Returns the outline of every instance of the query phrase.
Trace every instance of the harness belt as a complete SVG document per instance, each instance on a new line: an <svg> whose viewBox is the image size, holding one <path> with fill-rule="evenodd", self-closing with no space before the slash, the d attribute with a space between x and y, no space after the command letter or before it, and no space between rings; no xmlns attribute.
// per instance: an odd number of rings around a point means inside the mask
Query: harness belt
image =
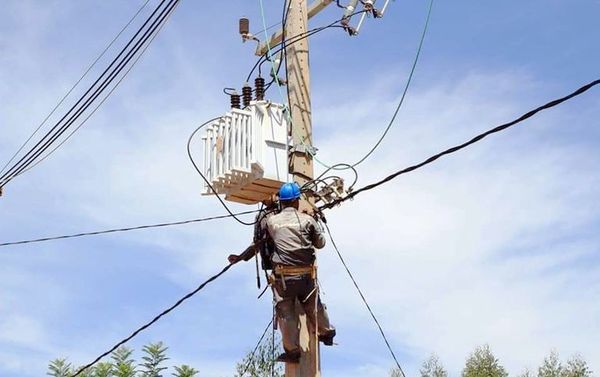
<svg viewBox="0 0 600 377"><path fill-rule="evenodd" d="M276 265L274 271L276 275L283 277L289 276L293 276L310 275L312 279L316 278L316 269L314 265L306 266L292 266Z"/></svg>

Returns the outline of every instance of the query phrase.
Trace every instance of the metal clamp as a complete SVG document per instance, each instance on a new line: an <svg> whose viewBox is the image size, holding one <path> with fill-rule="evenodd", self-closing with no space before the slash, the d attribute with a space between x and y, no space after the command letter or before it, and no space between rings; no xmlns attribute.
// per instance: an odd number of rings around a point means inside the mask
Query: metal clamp
<svg viewBox="0 0 600 377"><path fill-rule="evenodd" d="M307 153L313 156L317 154L318 148L315 147L310 145L302 144L297 144L291 147L290 148L290 153L298 153L307 154Z"/></svg>

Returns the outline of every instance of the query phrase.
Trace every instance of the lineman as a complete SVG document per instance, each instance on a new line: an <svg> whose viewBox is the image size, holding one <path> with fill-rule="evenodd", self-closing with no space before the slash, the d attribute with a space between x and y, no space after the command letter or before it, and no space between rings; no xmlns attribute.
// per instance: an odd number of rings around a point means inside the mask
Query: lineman
<svg viewBox="0 0 600 377"><path fill-rule="evenodd" d="M272 286L278 323L282 336L283 345L285 352L278 357L276 361L289 362L299 362L301 351L299 341L299 314L295 311L296 299L300 302L312 325L315 325L314 311L317 310L318 339L326 345L332 345L336 330L331 326L326 310L320 299L316 283L315 254L315 249L323 248L325 244L325 237L319 224L309 215L299 212L300 186L296 183L284 183L280 189L279 196L281 207L281 212L268 218L267 223L268 232L276 248L272 256L273 272Z"/></svg>
<svg viewBox="0 0 600 377"><path fill-rule="evenodd" d="M255 255L259 246L263 260L263 269L270 269L274 271L269 280L272 287L277 318L277 322L282 334L283 347L285 352L278 357L277 361L298 363L301 355L299 336L299 313L295 311L296 301L300 302L312 325L315 325L314 311L316 307L317 313L318 339L325 345L333 345L333 339L336 334L335 328L330 324L326 309L320 299L316 283L315 250L324 247L325 239L322 229L312 217L299 211L300 188L297 183L284 183L278 192L282 212L274 215L272 211L257 219L254 241L241 255L232 254L228 257L229 263L236 263L241 260L248 261Z"/></svg>

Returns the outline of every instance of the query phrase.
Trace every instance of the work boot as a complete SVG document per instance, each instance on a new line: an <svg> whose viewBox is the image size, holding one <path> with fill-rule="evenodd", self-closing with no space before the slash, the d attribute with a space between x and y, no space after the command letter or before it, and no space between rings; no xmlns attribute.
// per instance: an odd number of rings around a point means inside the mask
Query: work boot
<svg viewBox="0 0 600 377"><path fill-rule="evenodd" d="M327 346L331 346L334 344L333 341L334 338L336 334L336 330L334 329L329 331L324 334L319 335L319 341L323 343L323 344Z"/></svg>
<svg viewBox="0 0 600 377"><path fill-rule="evenodd" d="M279 362L292 363L299 363L300 358L301 354L300 350L296 350L289 352L285 352L281 354L277 357L275 361Z"/></svg>

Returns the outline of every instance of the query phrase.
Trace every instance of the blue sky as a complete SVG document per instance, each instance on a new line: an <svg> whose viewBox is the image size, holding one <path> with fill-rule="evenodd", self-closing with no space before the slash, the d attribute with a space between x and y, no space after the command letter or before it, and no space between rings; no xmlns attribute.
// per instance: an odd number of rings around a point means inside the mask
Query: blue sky
<svg viewBox="0 0 600 377"><path fill-rule="evenodd" d="M600 368L600 236L599 128L600 95L595 90L476 146L359 197L330 213L330 224L339 245L389 335L402 364L412 376L429 353L436 352L453 376L458 376L465 358L477 345L488 343L512 375L536 366L554 348L565 358L580 352L597 372ZM237 19L244 14L252 19L251 30L260 30L259 1L185 1L122 85L88 123L50 159L8 185L0 202L0 241L215 215L224 212L213 198L200 196L201 182L186 159L185 142L195 126L228 110L221 88L241 85L254 61L252 43L242 44L237 33ZM599 1L437 2L415 79L396 124L377 153L360 168L361 186L568 92L598 77ZM252 231L232 221L222 220L211 223L0 249L0 376L42 376L49 359L66 355L76 364L87 362L221 268L228 253L244 249ZM139 1L7 1L0 15L0 159L5 162L143 2ZM315 144L323 161L354 161L370 148L391 116L408 73L425 16L427 3L399 1L392 3L384 20L369 21L357 39L334 30L319 34L311 40ZM171 362L194 364L205 377L232 375L235 363L252 347L269 319L271 304L268 296L258 300L252 263L239 266L129 344L138 349L149 341L164 340L170 347ZM339 346L322 350L324 376L382 376L392 365L381 339L329 246L319 258L325 300L339 332ZM310 22L316 28L340 17L340 10L332 6ZM279 21L281 2L267 1L267 25ZM277 91L270 91L271 100L280 100Z"/></svg>

